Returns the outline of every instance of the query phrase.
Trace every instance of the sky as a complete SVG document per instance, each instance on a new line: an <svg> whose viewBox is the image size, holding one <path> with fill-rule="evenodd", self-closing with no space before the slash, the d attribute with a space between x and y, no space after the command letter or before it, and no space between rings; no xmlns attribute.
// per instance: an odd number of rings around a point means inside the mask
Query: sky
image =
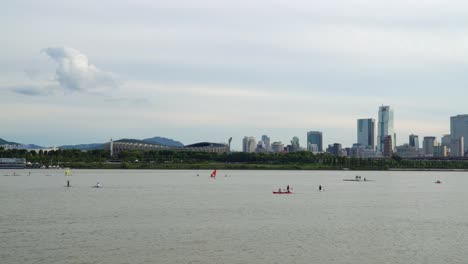
<svg viewBox="0 0 468 264"><path fill-rule="evenodd" d="M394 122L398 145L408 142L408 134L439 137L450 132L450 116L467 113L468 59L468 1L428 0L421 1L401 0L386 1L372 0L282 1L278 0L198 1L117 0L81 1L48 0L34 1L14 0L1 2L0 15L0 111L0 138L17 142L53 146L107 141L111 138L146 138L156 136L168 137L186 144L205 141L224 142L233 136L233 148L240 150L243 136L255 136L259 141L262 134L269 135L272 141L289 142L294 135L299 137L301 145L306 146L306 131L323 131L324 145L337 142L349 147L356 142L356 123L358 118L377 118L379 105L389 105L394 108Z"/></svg>

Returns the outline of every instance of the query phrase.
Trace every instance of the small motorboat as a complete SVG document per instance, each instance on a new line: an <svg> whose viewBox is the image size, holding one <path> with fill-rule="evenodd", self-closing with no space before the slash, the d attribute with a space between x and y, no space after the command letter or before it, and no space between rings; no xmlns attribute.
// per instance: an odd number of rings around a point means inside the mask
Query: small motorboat
<svg viewBox="0 0 468 264"><path fill-rule="evenodd" d="M443 183L439 180L438 180L434 183L439 184Z"/></svg>

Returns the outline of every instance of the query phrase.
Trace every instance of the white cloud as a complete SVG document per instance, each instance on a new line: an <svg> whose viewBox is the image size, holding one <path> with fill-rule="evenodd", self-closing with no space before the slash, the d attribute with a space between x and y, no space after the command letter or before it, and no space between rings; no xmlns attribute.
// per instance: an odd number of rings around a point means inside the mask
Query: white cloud
<svg viewBox="0 0 468 264"><path fill-rule="evenodd" d="M50 47L43 50L48 56L58 63L56 73L55 80L59 83L61 87L69 91L94 92L100 92L117 86L116 76L109 72L105 72L89 62L87 56L75 49L67 47Z"/></svg>

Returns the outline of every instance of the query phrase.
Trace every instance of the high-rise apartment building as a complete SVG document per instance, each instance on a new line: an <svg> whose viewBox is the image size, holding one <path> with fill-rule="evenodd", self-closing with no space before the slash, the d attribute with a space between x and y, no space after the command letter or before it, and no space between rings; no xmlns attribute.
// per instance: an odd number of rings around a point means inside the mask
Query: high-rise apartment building
<svg viewBox="0 0 468 264"><path fill-rule="evenodd" d="M384 140L387 135L392 137L391 142L392 140L392 152L396 145L396 136L394 130L394 120L393 109L389 106L381 106L380 108L379 106L378 123L377 148L378 152L383 152L384 144Z"/></svg>
<svg viewBox="0 0 468 264"><path fill-rule="evenodd" d="M271 148L270 137L269 137L266 135L262 135L261 140L263 141L266 151L269 152L271 151Z"/></svg>
<svg viewBox="0 0 468 264"><path fill-rule="evenodd" d="M464 152L468 151L468 115L464 114L466 115L462 115L452 116L450 120L451 134L451 138L455 140L459 140L462 136L464 139L464 143L463 152Z"/></svg>
<svg viewBox="0 0 468 264"><path fill-rule="evenodd" d="M383 155L383 156L388 157L392 155L393 153L393 147L392 136L390 135L388 135L384 137Z"/></svg>
<svg viewBox="0 0 468 264"><path fill-rule="evenodd" d="M375 120L373 119L358 119L357 122L357 143L361 145L361 146L365 148L374 149L375 151Z"/></svg>
<svg viewBox="0 0 468 264"><path fill-rule="evenodd" d="M410 136L409 134L409 146L415 148L417 151L419 148L419 139L418 135L411 134Z"/></svg>
<svg viewBox="0 0 468 264"><path fill-rule="evenodd" d="M256 146L256 141L255 137L247 137L247 136L243 138L243 152L250 153L251 153L255 152Z"/></svg>
<svg viewBox="0 0 468 264"><path fill-rule="evenodd" d="M437 142L436 137L428 136L430 137L424 137L423 140L423 147L424 155L427 156L433 156L434 154L434 146L438 145L437 144Z"/></svg>
<svg viewBox="0 0 468 264"><path fill-rule="evenodd" d="M312 144L313 144L317 145L319 153L323 151L323 141L322 132L316 131L310 131L308 132L307 133L307 144L308 146Z"/></svg>

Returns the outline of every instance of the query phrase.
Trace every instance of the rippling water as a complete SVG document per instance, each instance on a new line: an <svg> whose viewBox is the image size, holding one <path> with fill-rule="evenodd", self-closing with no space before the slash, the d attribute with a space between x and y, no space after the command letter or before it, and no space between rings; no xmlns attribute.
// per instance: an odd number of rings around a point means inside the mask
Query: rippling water
<svg viewBox="0 0 468 264"><path fill-rule="evenodd" d="M21 176L11 176L13 171L0 170L0 263L243 263L467 263L468 255L468 172L376 172L324 171L218 171L217 180L209 179L210 171L74 170L71 177L64 177L64 171L32 170L30 177L27 170L15 171ZM294 195L273 195L272 191L288 184L293 187ZM346 182L341 180L359 175L375 181L363 182ZM99 181L103 185L102 189L90 188ZM64 188L67 179L71 179L72 188ZM317 192L319 183L326 188L324 192ZM433 184L439 178L443 184Z"/></svg>

